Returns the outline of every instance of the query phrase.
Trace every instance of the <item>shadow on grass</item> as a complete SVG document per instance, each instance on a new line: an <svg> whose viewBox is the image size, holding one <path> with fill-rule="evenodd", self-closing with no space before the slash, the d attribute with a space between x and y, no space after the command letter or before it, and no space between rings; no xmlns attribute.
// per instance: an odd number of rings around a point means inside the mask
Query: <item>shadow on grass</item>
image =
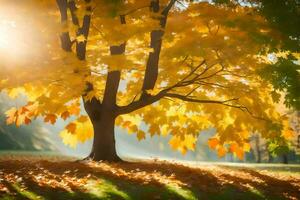
<svg viewBox="0 0 300 200"><path fill-rule="evenodd" d="M300 188L291 182L282 180L251 170L242 169L237 171L241 174L221 173L214 173L211 171L198 168L192 168L181 165L162 162L146 163L89 163L71 162L67 161L61 162L35 161L36 162L12 161L0 161L0 170L11 177L22 177L21 181L10 180L2 183L9 191L9 193L4 193L2 199L53 199L57 200L64 199L141 199L145 200L150 199L213 199L222 199L226 200L243 199L286 199L290 197L298 198ZM72 184L76 180L83 180L83 182Z"/></svg>

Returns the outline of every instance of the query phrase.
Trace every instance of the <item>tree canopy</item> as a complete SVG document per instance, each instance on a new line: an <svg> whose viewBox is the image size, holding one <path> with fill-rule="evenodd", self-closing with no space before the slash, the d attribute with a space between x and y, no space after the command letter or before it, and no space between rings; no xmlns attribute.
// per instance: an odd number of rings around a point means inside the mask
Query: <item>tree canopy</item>
<svg viewBox="0 0 300 200"><path fill-rule="evenodd" d="M63 1L30 0L14 2L5 0L0 0L0 37L13 37L0 40L0 90L5 90L13 98L24 92L28 98L28 104L7 111L7 123L28 124L37 117L42 117L44 121L54 124L58 118L73 119L60 134L66 144L75 147L78 142L83 142L93 137L93 127L91 121L95 118L98 110L106 110L116 116L116 125L124 128L130 133L136 134L139 140L144 139L146 134L155 135L172 135L170 142L171 147L184 153L195 148L196 141L201 131L212 127L216 129L217 135L209 141L209 146L217 151L219 156L224 156L228 151L243 159L244 152L249 150L249 138L251 134L259 132L264 138L276 139L278 145L293 134L289 126L288 119L279 112L276 105L280 97L278 90L287 92L286 104L299 108L299 64L295 60L299 59L299 34L293 23L284 23L282 18L271 10L267 1L248 1L252 4L223 2L212 3L199 1L171 0L117 0L111 1L105 0ZM291 9L280 13L289 19ZM82 112L82 100L89 116ZM295 24L300 23L296 17ZM286 71L287 66L292 67Z"/></svg>

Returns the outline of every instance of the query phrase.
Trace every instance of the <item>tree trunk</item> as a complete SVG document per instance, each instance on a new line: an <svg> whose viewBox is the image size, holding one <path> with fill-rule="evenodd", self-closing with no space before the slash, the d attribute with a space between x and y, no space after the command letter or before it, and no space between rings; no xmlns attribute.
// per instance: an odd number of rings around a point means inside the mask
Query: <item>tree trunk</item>
<svg viewBox="0 0 300 200"><path fill-rule="evenodd" d="M268 163L272 163L273 162L273 158L272 154L269 150L269 145L270 144L266 143L266 150L268 154Z"/></svg>
<svg viewBox="0 0 300 200"><path fill-rule="evenodd" d="M101 161L99 160L114 162L121 161L116 152L114 127L115 125L115 120L117 116L112 108L110 109L101 104L99 100L94 98L90 101L84 101L84 105L85 109L89 116L93 126L94 132L94 137L92 149L90 155L86 158L96 161Z"/></svg>
<svg viewBox="0 0 300 200"><path fill-rule="evenodd" d="M101 160L106 161L121 161L116 152L115 137L114 127L115 125L115 116L111 113L106 111L102 111L102 113L100 119L92 121L93 126L94 130L94 139L91 153L89 156L92 160L99 161Z"/></svg>
<svg viewBox="0 0 300 200"><path fill-rule="evenodd" d="M260 144L260 140L259 135L256 135L255 140L256 149L257 157L256 161L257 163L261 163L261 153Z"/></svg>
<svg viewBox="0 0 300 200"><path fill-rule="evenodd" d="M284 164L288 164L288 155L287 154L283 154L282 157L282 163Z"/></svg>

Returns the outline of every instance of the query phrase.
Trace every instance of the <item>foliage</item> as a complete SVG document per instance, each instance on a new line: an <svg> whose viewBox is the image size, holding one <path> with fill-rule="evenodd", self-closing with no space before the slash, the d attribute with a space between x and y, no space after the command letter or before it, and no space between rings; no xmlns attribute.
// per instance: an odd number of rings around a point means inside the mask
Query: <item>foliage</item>
<svg viewBox="0 0 300 200"><path fill-rule="evenodd" d="M2 13L6 19L14 22L19 29L30 27L29 33L24 32L21 44L27 51L9 51L6 46L2 46L1 57L0 90L5 90L13 98L22 92L28 96L28 104L18 108L13 108L7 112L7 123L28 124L37 117L43 117L45 122L54 124L58 118L66 119L75 118L61 134L66 144L73 146L78 142L83 142L93 136L91 122L95 121L97 115L91 115L99 110L88 112L90 119L82 115L81 98L84 105L99 105L97 109L104 109L116 115L116 125L123 127L130 133L136 133L139 140L144 139L147 132L152 135L172 135L170 142L171 147L184 153L195 148L196 139L201 131L210 127L215 127L218 135L209 142L210 146L217 151L219 156L223 156L229 151L242 159L245 151L249 150L248 138L253 132L260 132L264 138L284 137L285 127L281 124L287 120L278 112L270 94L275 89L283 90L282 86L274 87L261 79L257 72L263 69L270 61L266 59L268 50L275 47L280 49L286 36L273 27L255 8L246 6L224 6L195 1L181 1L177 3L172 0L150 1L68 1L70 12L62 8L65 1L60 1L60 13L55 1L41 1L27 0L17 5L9 1L1 0ZM294 87L290 86L287 94L294 98ZM288 101L288 105L294 106L294 100ZM281 76L271 83L282 81ZM71 15L68 19L63 13ZM61 47L58 38L59 34L61 39ZM9 12L18 13L11 16ZM289 70L285 73L294 73Z"/></svg>
<svg viewBox="0 0 300 200"><path fill-rule="evenodd" d="M270 0L256 0L234 1L222 1L216 0L215 3L220 4L234 5L241 4L249 3L259 11L265 18L269 22L271 26L279 31L283 36L280 47L275 45L268 49L269 54L285 51L290 52L295 52L299 53L300 49L300 0L288 0L284 1ZM263 75L263 79L264 78L272 83L276 89L287 91L288 94L285 97L285 104L289 107L299 111L300 98L298 93L300 85L299 80L299 62L297 66L295 62L299 61L299 56L295 57L291 54L284 59L280 58L278 62L274 62L268 65L264 71L267 72ZM283 83L285 79L288 82ZM280 82L283 85L279 86Z"/></svg>
<svg viewBox="0 0 300 200"><path fill-rule="evenodd" d="M285 96L285 102L284 102L287 107L291 107L297 109L295 110L300 110L300 72L299 74L300 69L300 65L294 63L296 62L287 58L279 58L277 62L274 64L270 64L261 70L261 76L266 79L270 81L274 87L274 89L279 91L284 92ZM280 94L274 92L272 93L273 97L273 100L279 102Z"/></svg>

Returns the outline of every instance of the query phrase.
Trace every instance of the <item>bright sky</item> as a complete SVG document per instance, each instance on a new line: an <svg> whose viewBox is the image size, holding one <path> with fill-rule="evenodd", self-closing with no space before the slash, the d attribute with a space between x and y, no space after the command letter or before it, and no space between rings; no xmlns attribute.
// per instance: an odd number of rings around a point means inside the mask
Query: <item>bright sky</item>
<svg viewBox="0 0 300 200"><path fill-rule="evenodd" d="M4 51L6 53L11 55L14 54L20 54L22 50L21 49L20 47L22 43L22 37L21 33L17 28L16 23L13 21L4 20L1 16L2 20L0 20L0 51Z"/></svg>
<svg viewBox="0 0 300 200"><path fill-rule="evenodd" d="M37 46L41 41L37 34L38 27L36 25L34 19L35 19L31 12L25 12L19 7L15 4L3 3L1 1L0 6L0 53L1 59L6 59L16 61L31 59L35 54L40 52Z"/></svg>

